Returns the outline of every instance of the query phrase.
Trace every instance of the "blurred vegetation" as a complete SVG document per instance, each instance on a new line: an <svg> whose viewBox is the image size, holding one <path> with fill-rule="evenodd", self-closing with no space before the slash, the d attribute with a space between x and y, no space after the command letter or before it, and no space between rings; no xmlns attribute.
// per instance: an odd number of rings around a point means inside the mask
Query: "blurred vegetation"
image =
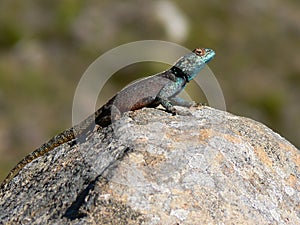
<svg viewBox="0 0 300 225"><path fill-rule="evenodd" d="M0 152L0 180L25 155L59 132L71 126L71 111L73 95L77 84L85 69L99 56L108 50L122 44L136 40L155 39L175 42L191 49L200 46L213 48L217 54L215 59L210 63L210 67L216 75L225 95L228 111L255 119L264 123L285 137L299 148L300 144L300 106L299 102L300 92L300 2L295 0L280 1L276 0L264 1L254 0L202 1L175 1L159 0L153 1L139 0L127 1L59 0L29 1L2 0L0 10ZM120 71L123 79L114 78L107 84L100 97L100 103L104 102L127 83L142 75L160 72L160 66L153 64L137 64ZM195 92L192 96L198 96Z"/></svg>

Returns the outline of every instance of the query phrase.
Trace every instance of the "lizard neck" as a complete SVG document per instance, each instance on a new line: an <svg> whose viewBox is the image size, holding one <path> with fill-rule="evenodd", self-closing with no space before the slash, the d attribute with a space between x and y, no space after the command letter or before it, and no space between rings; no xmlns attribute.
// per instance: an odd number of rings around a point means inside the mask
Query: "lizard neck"
<svg viewBox="0 0 300 225"><path fill-rule="evenodd" d="M177 77L182 78L186 81L184 82L187 83L190 81L189 76L185 73L179 68L175 66L174 66L171 68L171 72Z"/></svg>

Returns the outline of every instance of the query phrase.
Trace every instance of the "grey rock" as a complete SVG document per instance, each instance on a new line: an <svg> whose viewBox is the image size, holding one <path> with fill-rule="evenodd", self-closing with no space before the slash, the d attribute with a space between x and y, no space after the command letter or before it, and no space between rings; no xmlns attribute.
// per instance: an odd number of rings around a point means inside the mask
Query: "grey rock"
<svg viewBox="0 0 300 225"><path fill-rule="evenodd" d="M191 116L173 116L161 110L155 109L144 109L128 113L114 124L104 129L95 130L87 139L78 143L63 144L52 151L28 164L0 193L0 220L2 224L300 224L300 151L279 135L259 122L207 107L190 108Z"/></svg>

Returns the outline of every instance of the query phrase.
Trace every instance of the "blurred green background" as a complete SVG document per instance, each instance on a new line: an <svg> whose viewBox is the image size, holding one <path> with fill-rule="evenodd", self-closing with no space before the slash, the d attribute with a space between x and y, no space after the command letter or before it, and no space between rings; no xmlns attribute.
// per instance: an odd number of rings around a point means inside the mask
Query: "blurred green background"
<svg viewBox="0 0 300 225"><path fill-rule="evenodd" d="M263 1L259 0L197 1L188 1L146 0L132 1L54 0L32 1L2 0L0 4L0 152L0 181L18 161L57 133L71 126L71 115L73 95L78 82L85 70L98 56L111 49L125 43L140 40L156 39L174 42L191 49L198 46L212 48L217 52L216 57L209 65L216 76L223 90L229 112L252 118L265 124L286 138L299 148L300 144L300 88L300 0L281 1L277 0ZM99 98L99 106L127 83L139 77L159 72L164 65L142 63L130 66L119 72L122 76L111 79ZM197 92L190 95L197 96Z"/></svg>

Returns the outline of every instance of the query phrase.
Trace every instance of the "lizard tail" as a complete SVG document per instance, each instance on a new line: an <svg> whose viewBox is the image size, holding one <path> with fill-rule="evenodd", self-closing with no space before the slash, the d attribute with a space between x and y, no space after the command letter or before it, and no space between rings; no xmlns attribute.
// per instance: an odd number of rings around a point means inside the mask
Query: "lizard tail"
<svg viewBox="0 0 300 225"><path fill-rule="evenodd" d="M37 158L45 154L53 149L58 146L69 141L74 139L75 137L73 129L74 128L70 128L55 136L47 142L21 160L10 172L7 176L2 182L0 186L0 189L3 189L6 184L8 184L19 172L24 166L32 161Z"/></svg>
<svg viewBox="0 0 300 225"><path fill-rule="evenodd" d="M114 101L115 97L113 97L108 103L99 109L94 113L78 124L73 127L68 129L57 135L29 154L16 165L2 182L0 186L0 189L3 189L19 172L24 166L32 161L37 158L42 156L60 145L67 142L79 137L84 134L86 134L91 131L95 124L97 124L102 127L109 125L111 121L111 116L110 111Z"/></svg>

